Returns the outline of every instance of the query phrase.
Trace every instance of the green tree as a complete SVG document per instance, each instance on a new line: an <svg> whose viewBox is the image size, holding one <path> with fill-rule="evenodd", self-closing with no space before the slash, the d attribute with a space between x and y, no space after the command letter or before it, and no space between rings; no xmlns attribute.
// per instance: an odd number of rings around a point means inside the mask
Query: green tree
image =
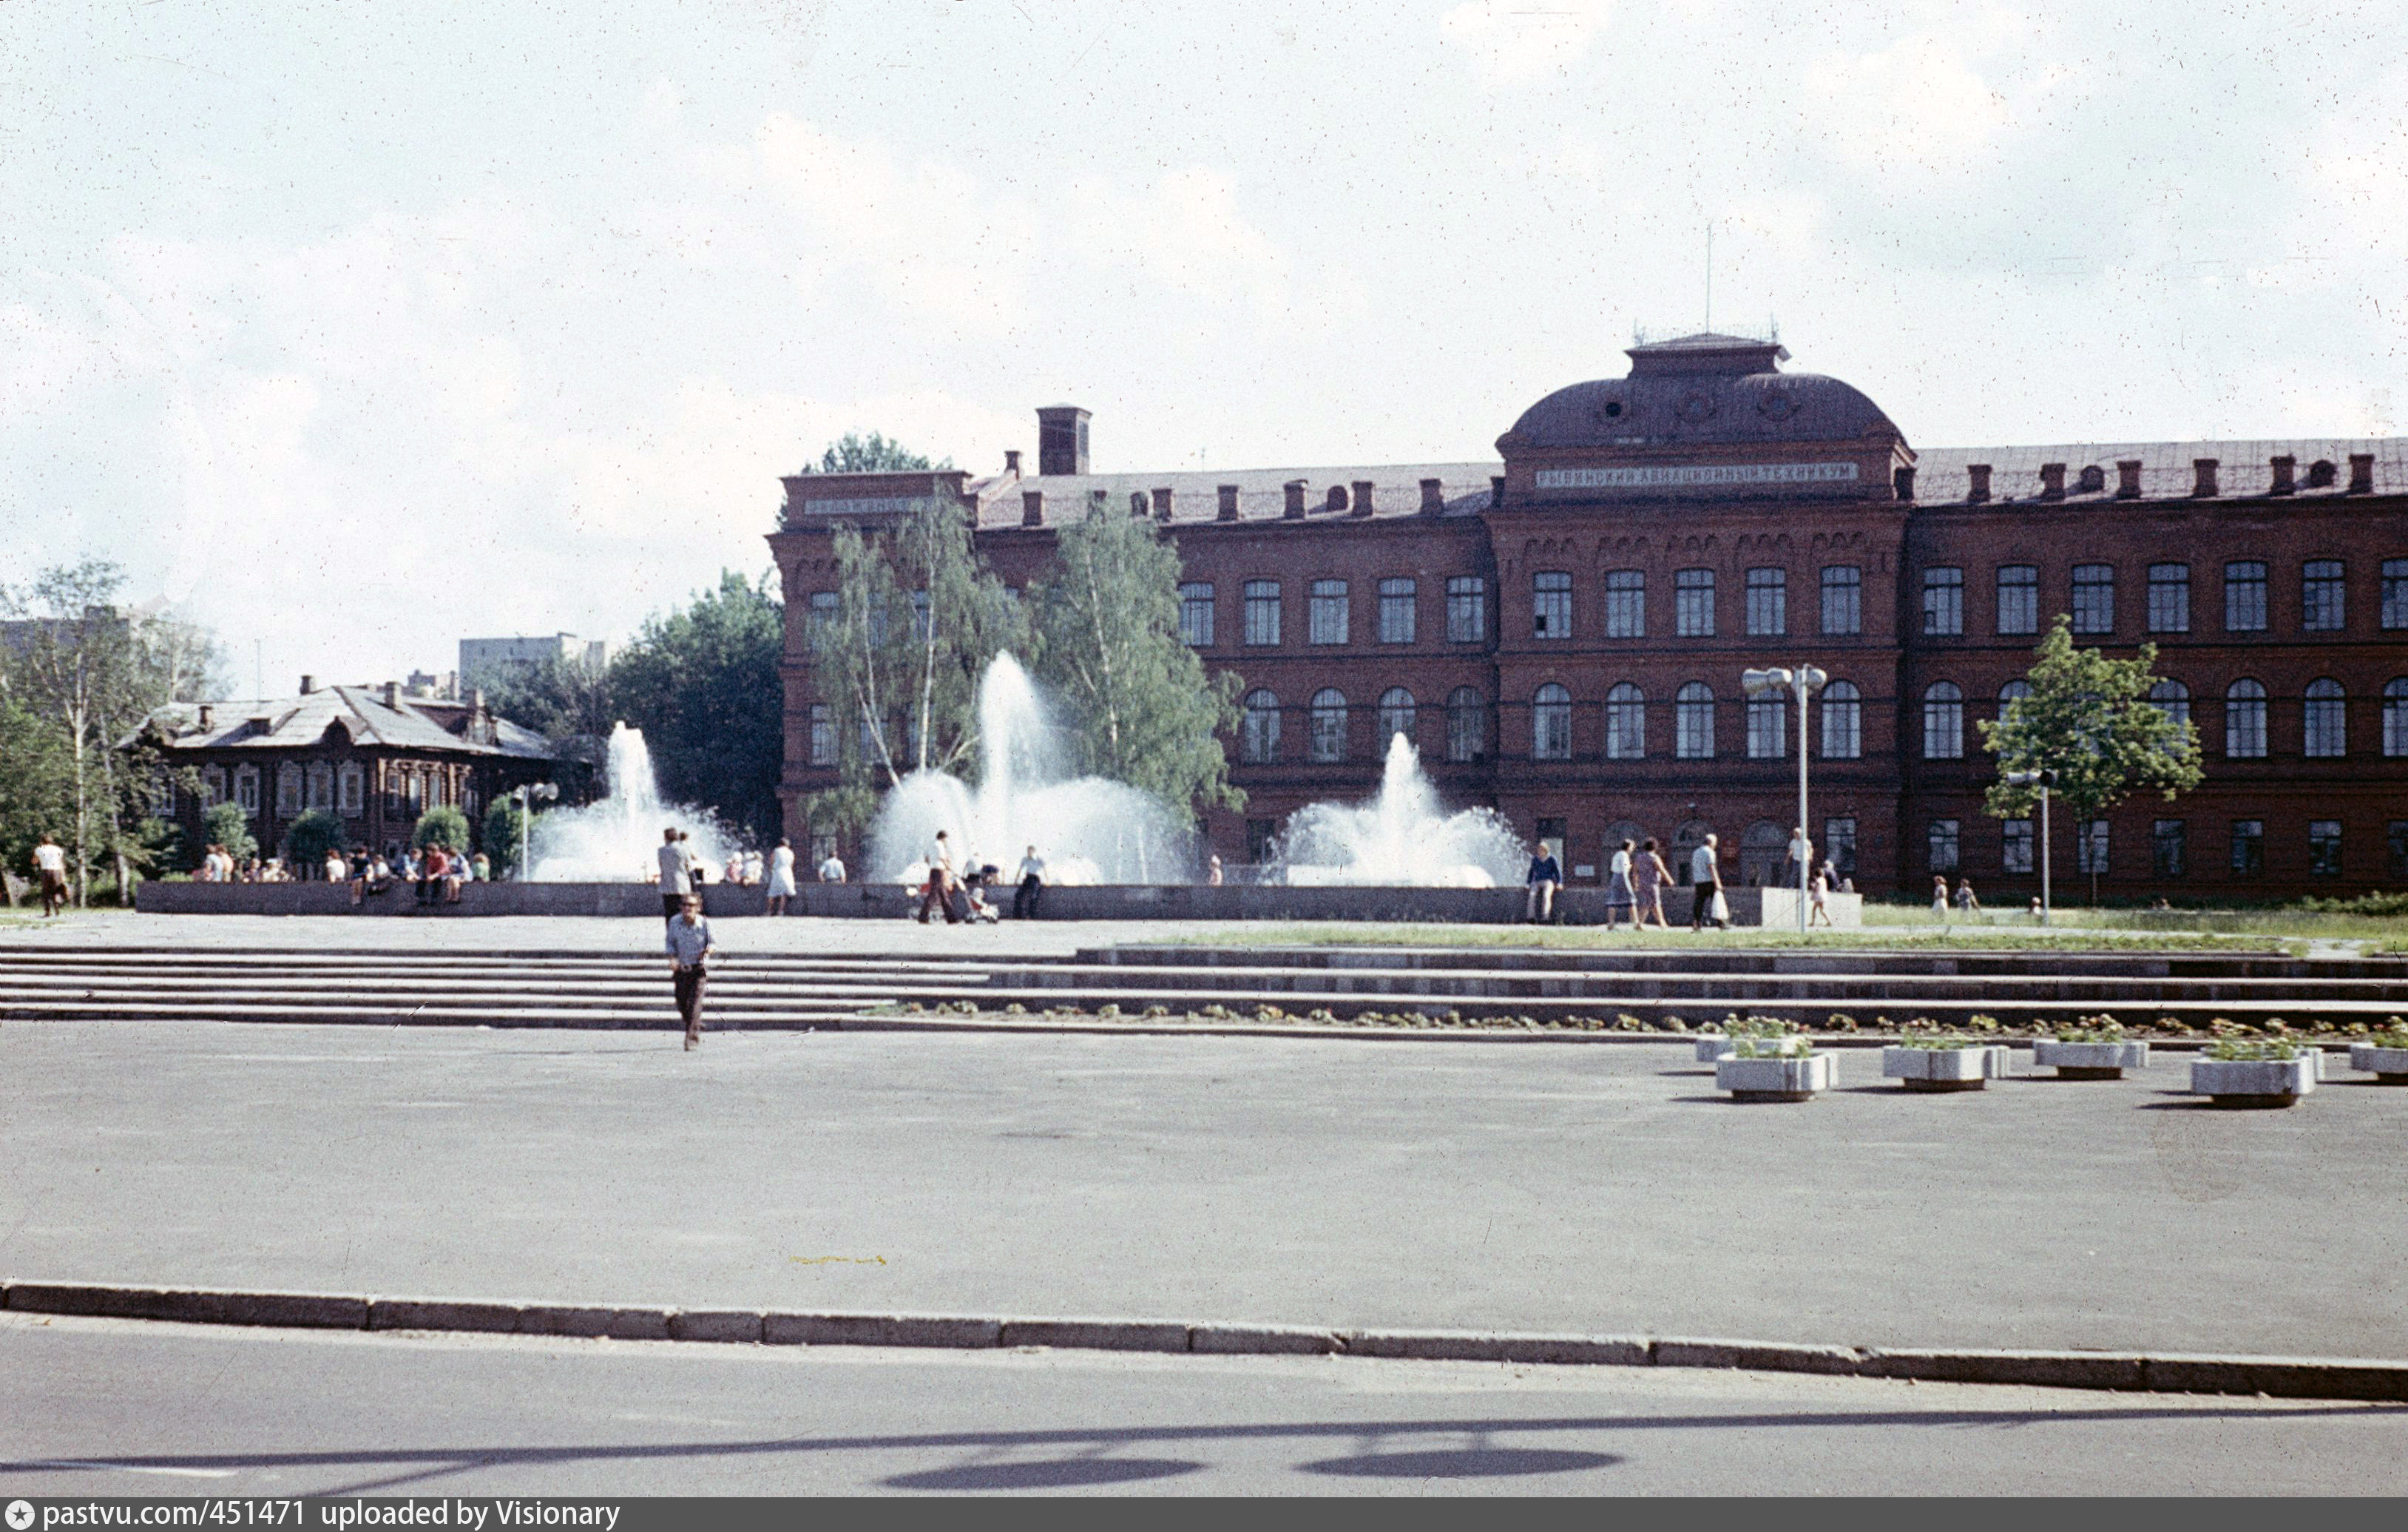
<svg viewBox="0 0 2408 1532"><path fill-rule="evenodd" d="M532 663L487 667L462 678L462 686L483 690L488 708L495 715L542 735L555 744L580 737L607 737L615 722L608 666L579 658L548 658Z"/></svg>
<svg viewBox="0 0 2408 1532"><path fill-rule="evenodd" d="M251 818L238 803L229 800L211 805L201 817L200 845L190 848L193 854L187 859L194 867L199 863L202 847L211 844L222 845L237 862L257 853L258 846L251 827Z"/></svg>
<svg viewBox="0 0 2408 1532"><path fill-rule="evenodd" d="M480 845L489 858L495 879L517 874L522 828L532 819L513 798L505 797L492 803L482 819Z"/></svg>
<svg viewBox="0 0 2408 1532"><path fill-rule="evenodd" d="M881 793L914 771L962 771L977 750L975 692L988 663L1000 652L1025 644L1025 615L989 569L975 543L967 510L955 500L931 499L891 523L867 529L839 523L831 539L837 571L837 610L810 630L821 695L828 699L838 728L838 788L806 801L805 815L814 826L852 830L867 823Z"/></svg>
<svg viewBox="0 0 2408 1532"><path fill-rule="evenodd" d="M341 847L344 842L344 825L333 813L321 809L307 812L291 823L286 835L287 865L296 878L308 879L316 876L329 851ZM457 809L438 808L429 814L448 814L459 818ZM423 816L419 826L423 832L426 819Z"/></svg>
<svg viewBox="0 0 2408 1532"><path fill-rule="evenodd" d="M1200 806L1241 807L1245 796L1228 783L1227 757L1217 736L1238 725L1240 677L1226 671L1211 677L1178 630L1179 553L1153 522L1096 505L1057 537L1056 562L1033 593L1036 671L1066 706L1085 771L1136 786L1156 797L1191 825Z"/></svg>
<svg viewBox="0 0 2408 1532"><path fill-rule="evenodd" d="M2001 774L2052 769L2060 774L2051 795L2077 827L2103 815L2133 794L2156 790L2170 800L2201 781L2200 750L2195 726L2147 701L2149 692L2162 678L2153 673L2157 653L2155 644L2143 644L2131 659L2111 659L2100 650L2074 647L2067 616L2060 614L2035 651L2035 661L2028 672L2028 694L2010 701L2001 719L1978 721L1985 748L1997 757ZM1999 818L2028 818L2038 805L2038 787L2011 785L2002 779L1988 788L1985 811ZM2091 874L2092 903L2097 899L2097 873Z"/></svg>
<svg viewBox="0 0 2408 1532"><path fill-rule="evenodd" d="M73 771L71 753L64 729L54 719L36 714L19 699L0 689L0 864L22 875L30 869L32 849L45 832L64 838L67 828L62 806L73 802Z"/></svg>
<svg viewBox="0 0 2408 1532"><path fill-rule="evenodd" d="M411 836L411 845L423 850L432 845L440 845L449 850L466 853L470 847L470 828L465 813L453 805L438 805L423 811L415 823ZM309 816L305 816L295 826L307 821Z"/></svg>
<svg viewBox="0 0 2408 1532"><path fill-rule="evenodd" d="M640 634L610 664L609 686L621 716L643 731L663 795L708 810L730 826L773 841L781 817L776 792L782 771L782 682L779 672L783 639L783 613L772 575L752 585L732 571L723 571L719 588L697 597L687 610L649 619Z"/></svg>
<svg viewBox="0 0 2408 1532"><path fill-rule="evenodd" d="M805 465L803 473L860 473L951 470L951 460L933 461L874 431L866 438L851 431L826 448L817 465Z"/></svg>

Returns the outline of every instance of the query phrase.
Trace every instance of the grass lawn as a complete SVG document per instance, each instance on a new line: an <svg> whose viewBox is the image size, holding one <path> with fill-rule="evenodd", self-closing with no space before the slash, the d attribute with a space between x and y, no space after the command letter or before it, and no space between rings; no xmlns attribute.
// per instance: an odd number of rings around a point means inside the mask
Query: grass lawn
<svg viewBox="0 0 2408 1532"><path fill-rule="evenodd" d="M1166 944L1231 947L1358 947L1607 948L1792 948L1858 949L1943 948L1953 950L2229 950L2295 952L2304 950L2306 939L2245 933L2157 932L2085 929L1930 925L1877 926L1856 931L1816 930L1802 936L1793 930L1736 929L1721 932L1607 930L1596 926L1556 927L1354 922L1221 925L1159 939Z"/></svg>

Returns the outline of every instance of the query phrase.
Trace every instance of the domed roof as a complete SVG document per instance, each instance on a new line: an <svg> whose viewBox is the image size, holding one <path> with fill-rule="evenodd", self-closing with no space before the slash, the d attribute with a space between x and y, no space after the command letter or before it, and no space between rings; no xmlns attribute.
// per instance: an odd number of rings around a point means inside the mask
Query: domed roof
<svg viewBox="0 0 2408 1532"><path fill-rule="evenodd" d="M1854 440L1875 434L1903 436L1869 397L1840 380L1819 375L1780 372L1776 364L1788 354L1775 342L1705 334L1629 349L1633 369L1626 378L1590 381L1559 389L1528 407L1498 444L1500 451Z"/></svg>

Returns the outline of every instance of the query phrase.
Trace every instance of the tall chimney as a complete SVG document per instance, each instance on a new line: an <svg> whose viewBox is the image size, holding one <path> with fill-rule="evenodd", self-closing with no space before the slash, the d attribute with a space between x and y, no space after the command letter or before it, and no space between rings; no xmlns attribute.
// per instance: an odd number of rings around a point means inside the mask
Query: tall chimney
<svg viewBox="0 0 2408 1532"><path fill-rule="evenodd" d="M1426 478L1419 481L1421 493L1420 507L1421 513L1431 515L1442 513L1444 507L1443 486L1442 480L1434 478Z"/></svg>
<svg viewBox="0 0 2408 1532"><path fill-rule="evenodd" d="M1286 482L1284 485L1285 500L1283 514L1285 519L1303 519L1307 514L1305 499L1306 480L1298 479Z"/></svg>
<svg viewBox="0 0 2408 1532"><path fill-rule="evenodd" d="M2065 495L2065 480L2066 464L2059 462L2042 464L2039 471L2042 485L2040 499L2045 501L2061 500Z"/></svg>
<svg viewBox="0 0 2408 1532"><path fill-rule="evenodd" d="M2296 456L2288 455L2273 455L2270 460L2271 481L2268 492L2269 496L2287 496L2296 492Z"/></svg>
<svg viewBox="0 0 2408 1532"><path fill-rule="evenodd" d="M1239 507L1240 486L1235 484L1222 484L1217 486L1218 504L1216 519L1226 522L1236 522L1239 518Z"/></svg>
<svg viewBox="0 0 2408 1532"><path fill-rule="evenodd" d="M2119 481L2115 495L2119 499L2139 499L2143 494L2141 475L2143 464L2142 460L2117 460Z"/></svg>
<svg viewBox="0 0 2408 1532"><path fill-rule="evenodd" d="M1504 501L1506 479L1503 475L1491 476L1491 509L1501 509Z"/></svg>
<svg viewBox="0 0 2408 1532"><path fill-rule="evenodd" d="M1023 510L1021 526L1025 527L1038 527L1042 525L1044 520L1044 491L1037 489L1028 489L1022 492Z"/></svg>
<svg viewBox="0 0 2408 1532"><path fill-rule="evenodd" d="M382 684L381 689L383 704L389 709L398 710L400 686L398 682L389 680Z"/></svg>
<svg viewBox="0 0 2408 1532"><path fill-rule="evenodd" d="M1970 464L1968 468L1969 478L1968 503L1985 503L1991 499L1991 483L1992 466L1987 464Z"/></svg>
<svg viewBox="0 0 2408 1532"><path fill-rule="evenodd" d="M2373 491L2373 472L2374 454L2354 454L2349 455L2350 477L2346 492L2350 494L2368 494Z"/></svg>
<svg viewBox="0 0 2408 1532"><path fill-rule="evenodd" d="M1008 449L1005 454L1005 471L1017 478L1021 472L1021 451L1016 449Z"/></svg>
<svg viewBox="0 0 2408 1532"><path fill-rule="evenodd" d="M2218 496L2217 471L2219 460L2214 458L2199 458L2194 460L2195 483L2192 498L2214 498Z"/></svg>
<svg viewBox="0 0 2408 1532"><path fill-rule="evenodd" d="M1352 485L1351 512L1354 517L1370 517L1374 513L1374 481L1354 481Z"/></svg>
<svg viewBox="0 0 2408 1532"><path fill-rule="evenodd" d="M1164 522L1171 521L1173 514L1173 488L1162 485L1152 490L1153 513L1155 519Z"/></svg>
<svg viewBox="0 0 2408 1532"><path fill-rule="evenodd" d="M471 714L482 714L485 710L485 694L481 688L471 688L467 698Z"/></svg>
<svg viewBox="0 0 2408 1532"><path fill-rule="evenodd" d="M212 704L205 702L198 705L197 726L200 730L207 731L213 728L214 718L214 708Z"/></svg>
<svg viewBox="0 0 2408 1532"><path fill-rule="evenodd" d="M314 674L304 673L300 678L299 688L301 694L306 696L313 693L316 688Z"/></svg>
<svg viewBox="0 0 2408 1532"><path fill-rule="evenodd" d="M1070 404L1039 408L1039 475L1083 475L1089 472L1089 411Z"/></svg>

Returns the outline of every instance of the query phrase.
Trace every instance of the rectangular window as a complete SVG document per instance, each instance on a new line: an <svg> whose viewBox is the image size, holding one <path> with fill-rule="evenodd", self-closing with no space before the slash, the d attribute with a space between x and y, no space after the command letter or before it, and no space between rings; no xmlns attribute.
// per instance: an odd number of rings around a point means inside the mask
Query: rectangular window
<svg viewBox="0 0 2408 1532"><path fill-rule="evenodd" d="M1605 586L1606 636L1611 639L1643 637L1644 630L1644 573L1634 569L1608 571Z"/></svg>
<svg viewBox="0 0 2408 1532"><path fill-rule="evenodd" d="M1998 632L2002 635L2029 635L2038 633L2038 568L2031 565L2006 565L2000 568L1997 574Z"/></svg>
<svg viewBox="0 0 2408 1532"><path fill-rule="evenodd" d="M2109 821L2104 818L2097 818L2076 828L2077 870L2080 874L2105 875L2108 871L2110 838Z"/></svg>
<svg viewBox="0 0 2408 1532"><path fill-rule="evenodd" d="M2179 819L2157 819L2153 823L2152 841L2152 863L2154 875L2160 879L2177 879L2187 875L2186 821Z"/></svg>
<svg viewBox="0 0 2408 1532"><path fill-rule="evenodd" d="M837 752L836 730L831 707L826 704L811 704L809 716L809 765L823 767L835 764Z"/></svg>
<svg viewBox="0 0 2408 1532"><path fill-rule="evenodd" d="M365 802L365 774L362 767L354 762L340 767L337 779L339 808L346 817L358 817L364 813Z"/></svg>
<svg viewBox="0 0 2408 1532"><path fill-rule="evenodd" d="M2266 564L2259 560L2229 561L2225 567L2225 628L2231 632L2262 631L2268 628L2268 572Z"/></svg>
<svg viewBox="0 0 2408 1532"><path fill-rule="evenodd" d="M2190 628L2189 566L2183 563L2156 563L2148 567L2147 618L2149 630L2154 633L2186 633Z"/></svg>
<svg viewBox="0 0 2408 1532"><path fill-rule="evenodd" d="M1959 821L1953 818L1932 820L1928 831L1927 844L1928 870L1937 875L1957 872L1960 864Z"/></svg>
<svg viewBox="0 0 2408 1532"><path fill-rule="evenodd" d="M1856 819L1853 817L1827 818L1825 829L1825 842L1826 853L1840 877L1852 877L1856 866Z"/></svg>
<svg viewBox="0 0 2408 1532"><path fill-rule="evenodd" d="M1822 756L1828 759L1857 759L1861 753L1861 701L1858 689L1854 684L1842 681L1828 684L1822 694Z"/></svg>
<svg viewBox="0 0 2408 1532"><path fill-rule="evenodd" d="M2387 630L2408 629L2408 558L2386 559L2381 567L2380 620L2382 628Z"/></svg>
<svg viewBox="0 0 2408 1532"><path fill-rule="evenodd" d="M1959 567L1935 567L1925 570L1923 584L1923 633L1927 636L1958 636L1963 632L1963 572Z"/></svg>
<svg viewBox="0 0 2408 1532"><path fill-rule="evenodd" d="M1379 583L1379 642L1385 644L1412 644L1417 641L1417 584L1412 578L1384 578Z"/></svg>
<svg viewBox="0 0 2408 1532"><path fill-rule="evenodd" d="M1533 574L1533 638L1541 640L1561 640L1570 638L1572 631L1572 578L1568 571L1541 571Z"/></svg>
<svg viewBox="0 0 2408 1532"><path fill-rule="evenodd" d="M1241 588L1243 610L1243 640L1248 646L1278 646L1282 641L1282 594L1280 581L1258 579L1244 582Z"/></svg>
<svg viewBox="0 0 2408 1532"><path fill-rule="evenodd" d="M1821 630L1826 636L1854 636L1861 633L1862 614L1861 598L1862 581L1861 569L1856 566L1830 566L1821 571Z"/></svg>
<svg viewBox="0 0 2408 1532"><path fill-rule="evenodd" d="M831 633L839 615L841 595L835 591L817 591L810 594L807 635L812 642L824 642L824 635Z"/></svg>
<svg viewBox="0 0 2408 1532"><path fill-rule="evenodd" d="M2312 632L2341 631L2344 626L2344 564L2339 559L2308 560L2302 567L2302 630Z"/></svg>
<svg viewBox="0 0 2408 1532"><path fill-rule="evenodd" d="M1277 856L1278 820L1266 818L1251 818L1246 821L1247 855L1249 862L1258 866L1275 861Z"/></svg>
<svg viewBox="0 0 2408 1532"><path fill-rule="evenodd" d="M1778 759L1785 756L1786 708L1783 698L1751 699L1746 704L1747 757L1756 759Z"/></svg>
<svg viewBox="0 0 2408 1532"><path fill-rule="evenodd" d="M2230 871L2233 875L2255 877L2263 874L2263 821L2258 819L2236 819L2230 822Z"/></svg>
<svg viewBox="0 0 2408 1532"><path fill-rule="evenodd" d="M1311 582L1309 588L1309 643L1315 645L1343 645L1349 641L1349 584L1343 580L1323 579Z"/></svg>
<svg viewBox="0 0 2408 1532"><path fill-rule="evenodd" d="M260 777L255 770L246 768L237 770L234 779L236 802L246 815L256 817L260 808ZM205 793L205 803L208 796Z"/></svg>
<svg viewBox="0 0 2408 1532"><path fill-rule="evenodd" d="M2075 565L2072 571L2071 602L2071 632L2078 634L2100 635L2114 632L2114 571L2111 564L2095 564Z"/></svg>
<svg viewBox="0 0 2408 1532"><path fill-rule="evenodd" d="M1675 571L1676 637L1713 637L1715 632L1714 572L1708 569L1688 569Z"/></svg>
<svg viewBox="0 0 2408 1532"><path fill-rule="evenodd" d="M915 640L924 642L929 636L931 616L930 597L927 589L914 589L910 596L913 614L912 631Z"/></svg>
<svg viewBox="0 0 2408 1532"><path fill-rule="evenodd" d="M2387 875L2390 881L2397 882L2408 881L2408 820L2390 820L2386 828L2386 859Z"/></svg>
<svg viewBox="0 0 2408 1532"><path fill-rule="evenodd" d="M1749 636L1785 636L1785 571L1778 568L1757 568L1747 571L1745 580L1746 629Z"/></svg>
<svg viewBox="0 0 2408 1532"><path fill-rule="evenodd" d="M1536 821L1537 840L1548 854L1555 859L1559 867L1564 865L1568 837L1568 822L1559 818L1541 818Z"/></svg>
<svg viewBox="0 0 2408 1532"><path fill-rule="evenodd" d="M2002 872L2013 874L2028 874L2033 871L2035 855L2035 828L2030 818L2002 820Z"/></svg>
<svg viewBox="0 0 2408 1532"><path fill-rule="evenodd" d="M1210 582L1185 582L1179 585L1181 640L1192 647L1209 647L1215 643L1216 606L1214 584Z"/></svg>
<svg viewBox="0 0 2408 1532"><path fill-rule="evenodd" d="M1485 578L1474 576L1449 577L1447 584L1447 638L1450 643L1482 643L1486 637L1485 608Z"/></svg>
<svg viewBox="0 0 2408 1532"><path fill-rule="evenodd" d="M2309 849L2309 875L2317 878L2338 878L2342 873L2342 825L2338 820L2316 820L2310 822L2308 829Z"/></svg>

